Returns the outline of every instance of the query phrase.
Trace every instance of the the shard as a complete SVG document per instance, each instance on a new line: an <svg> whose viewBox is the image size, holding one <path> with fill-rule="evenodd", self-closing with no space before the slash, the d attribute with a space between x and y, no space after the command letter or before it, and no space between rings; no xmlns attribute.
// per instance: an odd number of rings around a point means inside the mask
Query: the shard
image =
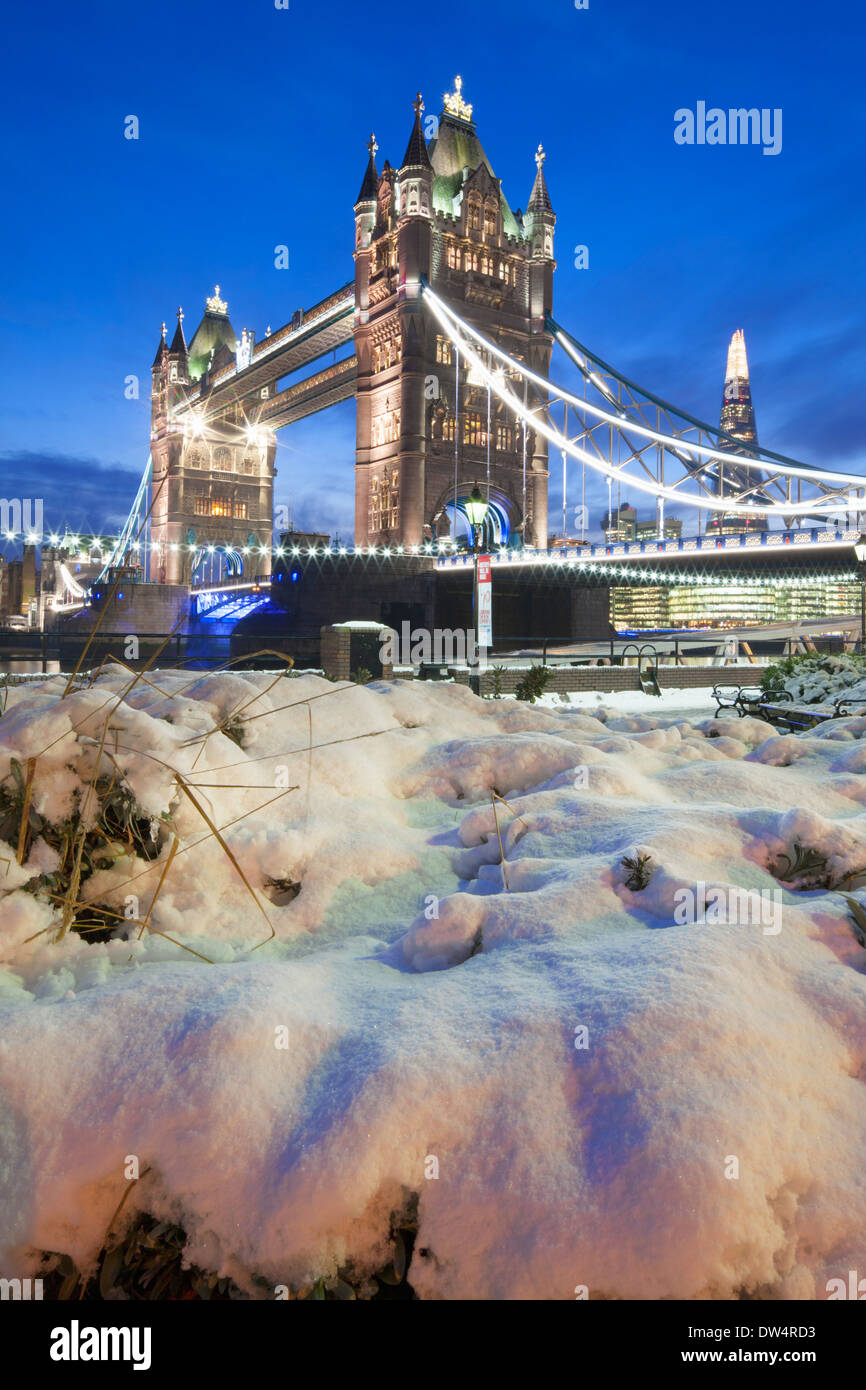
<svg viewBox="0 0 866 1390"><path fill-rule="evenodd" d="M751 391L744 333L740 328L734 332L729 344L720 421L719 453L756 457L758 440ZM720 462L707 471L714 481L714 491L719 497L739 493L763 481L763 474L758 470L745 468L734 463ZM767 530L767 519L758 513L754 516L717 514L706 529L725 533Z"/></svg>

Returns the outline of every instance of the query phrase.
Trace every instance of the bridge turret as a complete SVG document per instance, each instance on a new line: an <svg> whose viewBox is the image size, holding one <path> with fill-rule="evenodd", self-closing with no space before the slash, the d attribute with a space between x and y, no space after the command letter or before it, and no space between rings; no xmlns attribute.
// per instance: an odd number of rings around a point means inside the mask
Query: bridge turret
<svg viewBox="0 0 866 1390"><path fill-rule="evenodd" d="M165 419L167 408L166 391L168 379L168 347L166 339L166 324L163 320L161 328L161 335L152 366L152 388L151 405L152 431L156 431L158 427L158 422Z"/></svg>
<svg viewBox="0 0 866 1390"><path fill-rule="evenodd" d="M413 104L415 119L400 172L400 202L399 213L401 217L412 216L431 217L433 171L421 123L421 114L424 109L423 99L419 91Z"/></svg>
<svg viewBox="0 0 866 1390"><path fill-rule="evenodd" d="M546 156L540 143L535 156L537 169L532 191L524 219L524 226L531 246L530 285L530 310L535 332L542 331L545 311L552 311L552 292L555 263L553 252L554 231L556 220L543 172L543 167Z"/></svg>
<svg viewBox="0 0 866 1390"><path fill-rule="evenodd" d="M356 310L367 311L369 303L370 248L376 221L376 209L379 185L375 156L378 146L372 132L367 145L369 153L368 163L354 209L356 230L355 239L356 286L355 299Z"/></svg>
<svg viewBox="0 0 866 1390"><path fill-rule="evenodd" d="M182 328L183 312L181 307L177 309L177 326L170 348L166 341L166 324L162 324L162 335L152 367L152 429L156 432L161 432L173 407L184 392L189 383L189 365L187 348Z"/></svg>

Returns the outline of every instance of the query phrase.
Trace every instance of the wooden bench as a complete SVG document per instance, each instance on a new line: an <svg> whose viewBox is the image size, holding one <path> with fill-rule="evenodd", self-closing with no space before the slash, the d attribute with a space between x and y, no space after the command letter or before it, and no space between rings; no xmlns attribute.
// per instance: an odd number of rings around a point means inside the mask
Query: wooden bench
<svg viewBox="0 0 866 1390"><path fill-rule="evenodd" d="M841 697L833 703L809 704L799 705L791 702L769 702L763 706L764 717L776 726L785 728L792 732L810 729L830 720L856 714L866 714L866 700Z"/></svg>

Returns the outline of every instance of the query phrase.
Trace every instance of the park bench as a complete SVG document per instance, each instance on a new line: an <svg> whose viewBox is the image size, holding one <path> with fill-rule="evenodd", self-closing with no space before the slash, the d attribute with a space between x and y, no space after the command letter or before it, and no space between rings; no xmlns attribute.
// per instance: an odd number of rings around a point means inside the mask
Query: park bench
<svg viewBox="0 0 866 1390"><path fill-rule="evenodd" d="M763 716L776 726L795 732L811 729L830 720L856 714L866 714L866 700L841 697L832 703L796 704L789 698L788 702L769 701L763 707Z"/></svg>
<svg viewBox="0 0 866 1390"><path fill-rule="evenodd" d="M781 703L791 699L789 693L782 689L766 691L757 686L743 686L731 684L716 684L712 690L712 697L716 702L716 718L725 710L735 711L738 717L749 715L756 717L768 717L763 713L769 703Z"/></svg>

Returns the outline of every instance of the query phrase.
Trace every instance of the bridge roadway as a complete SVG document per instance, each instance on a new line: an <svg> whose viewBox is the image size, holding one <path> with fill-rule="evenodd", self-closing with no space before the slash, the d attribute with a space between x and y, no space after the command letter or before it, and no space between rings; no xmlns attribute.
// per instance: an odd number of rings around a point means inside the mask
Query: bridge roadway
<svg viewBox="0 0 866 1390"><path fill-rule="evenodd" d="M208 418L218 417L221 410L240 402L258 401L262 404L261 420L276 428L352 396L355 389L355 358L350 358L351 368L342 362L275 395L274 390L279 380L311 364L326 354L351 342L354 328L354 283L350 282L306 311L298 311L290 322L255 344L249 365L239 370L235 367L227 368L177 403L174 414L179 418L205 404ZM261 397L266 388L269 396Z"/></svg>

